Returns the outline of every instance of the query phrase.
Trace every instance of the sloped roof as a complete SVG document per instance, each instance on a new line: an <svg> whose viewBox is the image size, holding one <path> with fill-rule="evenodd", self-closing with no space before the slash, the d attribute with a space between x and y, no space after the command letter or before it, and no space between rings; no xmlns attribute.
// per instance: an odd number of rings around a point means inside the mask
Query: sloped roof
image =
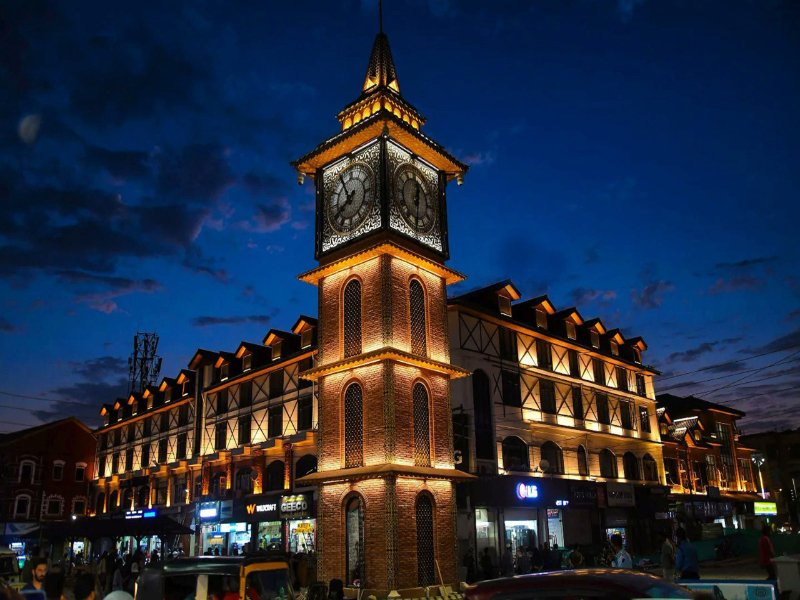
<svg viewBox="0 0 800 600"><path fill-rule="evenodd" d="M376 35L369 61L363 86L362 92L367 93L381 87L389 89L399 94L400 90L397 74L387 36L382 31Z"/></svg>
<svg viewBox="0 0 800 600"><path fill-rule="evenodd" d="M681 397L672 394L664 393L656 396L657 403L665 407L672 417L688 414L695 410L713 410L730 414L739 417L743 417L747 414L742 411L723 405L715 403L692 396Z"/></svg>
<svg viewBox="0 0 800 600"><path fill-rule="evenodd" d="M0 434L0 446L17 441L21 439L64 424L70 421L74 422L88 433L94 435L91 429L82 422L77 417L69 417L54 421L37 426L9 433Z"/></svg>

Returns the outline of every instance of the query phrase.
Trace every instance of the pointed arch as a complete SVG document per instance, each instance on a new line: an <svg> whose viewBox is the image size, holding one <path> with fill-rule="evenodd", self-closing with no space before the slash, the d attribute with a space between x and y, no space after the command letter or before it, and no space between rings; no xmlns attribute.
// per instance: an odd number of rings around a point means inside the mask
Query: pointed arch
<svg viewBox="0 0 800 600"><path fill-rule="evenodd" d="M588 457L586 449L583 445L579 445L577 452L578 471L579 475L585 476L589 476Z"/></svg>
<svg viewBox="0 0 800 600"><path fill-rule="evenodd" d="M623 458L623 468L624 478L630 480L637 480L641 479L638 457L629 451L624 453Z"/></svg>
<svg viewBox="0 0 800 600"><path fill-rule="evenodd" d="M556 443L548 440L547 442L543 443L540 450L542 459L548 461L548 473L555 474L564 474L564 465L562 449Z"/></svg>
<svg viewBox="0 0 800 600"><path fill-rule="evenodd" d="M264 483L266 491L284 490L285 469L285 465L283 461L279 460L275 460L268 465L265 470L265 479Z"/></svg>
<svg viewBox="0 0 800 600"><path fill-rule="evenodd" d="M616 456L610 449L603 449L600 453L600 469L602 477L616 479L618 476L618 470Z"/></svg>
<svg viewBox="0 0 800 600"><path fill-rule="evenodd" d="M414 458L416 466L431 466L430 428L430 407L429 394L426 386L421 381L414 384L412 393L413 399L414 450Z"/></svg>
<svg viewBox="0 0 800 600"><path fill-rule="evenodd" d="M342 303L343 309L343 332L344 358L357 355L362 352L362 290L361 281L356 278L352 278L346 284L344 288Z"/></svg>
<svg viewBox="0 0 800 600"><path fill-rule="evenodd" d="M514 436L509 436L504 439L502 443L503 465L505 470L518 471L530 471L528 447L524 441L518 437Z"/></svg>
<svg viewBox="0 0 800 600"><path fill-rule="evenodd" d="M345 468L359 467L363 466L363 392L360 383L353 382L346 387L344 398L344 463Z"/></svg>
<svg viewBox="0 0 800 600"><path fill-rule="evenodd" d="M364 546L365 534L365 507L364 498L357 493L347 495L343 501L345 520L345 548L346 582L349 586L356 580L360 580L364 588L365 568L365 550Z"/></svg>
<svg viewBox="0 0 800 600"><path fill-rule="evenodd" d="M411 350L413 354L427 356L427 339L426 300L424 287L417 277L410 279L409 288L410 322L411 336Z"/></svg>
<svg viewBox="0 0 800 600"><path fill-rule="evenodd" d="M656 460L649 454L645 454L642 461L644 480L650 482L659 482L659 477L658 468Z"/></svg>
<svg viewBox="0 0 800 600"><path fill-rule="evenodd" d="M434 536L434 505L431 496L427 493L423 492L418 495L415 506L416 530L418 587L427 587L435 584L435 559Z"/></svg>

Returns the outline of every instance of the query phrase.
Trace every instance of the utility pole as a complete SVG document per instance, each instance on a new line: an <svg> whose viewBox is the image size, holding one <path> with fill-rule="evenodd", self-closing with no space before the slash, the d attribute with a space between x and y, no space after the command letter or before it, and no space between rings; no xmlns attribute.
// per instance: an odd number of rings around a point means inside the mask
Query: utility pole
<svg viewBox="0 0 800 600"><path fill-rule="evenodd" d="M132 393L143 393L147 386L155 384L161 370L162 358L157 353L159 338L156 333L138 332L134 337L133 351L128 361L129 369L128 396Z"/></svg>

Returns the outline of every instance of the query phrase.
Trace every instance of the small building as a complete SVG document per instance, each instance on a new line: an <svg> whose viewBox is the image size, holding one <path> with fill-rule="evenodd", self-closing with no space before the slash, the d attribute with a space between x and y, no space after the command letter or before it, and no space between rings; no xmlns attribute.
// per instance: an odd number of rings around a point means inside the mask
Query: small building
<svg viewBox="0 0 800 600"><path fill-rule="evenodd" d="M752 448L742 442L737 422L746 415L742 411L691 396L681 397L670 394L659 394L657 398L659 427L663 444L664 468L670 490L671 510L679 522L699 528L700 524L716 522L728 528L754 528L754 502L762 500L756 493L757 489L753 473Z"/></svg>
<svg viewBox="0 0 800 600"><path fill-rule="evenodd" d="M48 545L62 540L48 540L41 532L42 524L62 522L86 515L89 508L90 486L93 476L95 448L95 438L90 428L74 416L0 436L0 465L4 476L0 480L0 508L5 529L3 541L19 551L27 540ZM73 550L80 551L80 542ZM49 550L62 551L60 546Z"/></svg>

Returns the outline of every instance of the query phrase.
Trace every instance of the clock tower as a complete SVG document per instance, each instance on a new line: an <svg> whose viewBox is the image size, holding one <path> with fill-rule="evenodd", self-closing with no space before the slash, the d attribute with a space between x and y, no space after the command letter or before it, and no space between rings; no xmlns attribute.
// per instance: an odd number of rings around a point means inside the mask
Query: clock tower
<svg viewBox="0 0 800 600"><path fill-rule="evenodd" d="M342 130L293 163L300 180L310 176L316 185L316 221L315 256L320 266L298 277L319 288L319 351L316 366L300 376L318 383L319 413L318 472L300 479L297 483L318 485L318 579L340 578L347 586L385 592L458 582L455 481L473 477L454 468L450 390L452 379L470 374L450 364L445 287L465 278L444 264L449 257L445 190L449 181L461 183L468 168L421 131L426 119L402 96L387 36L381 31L376 37L360 96L337 115Z"/></svg>

